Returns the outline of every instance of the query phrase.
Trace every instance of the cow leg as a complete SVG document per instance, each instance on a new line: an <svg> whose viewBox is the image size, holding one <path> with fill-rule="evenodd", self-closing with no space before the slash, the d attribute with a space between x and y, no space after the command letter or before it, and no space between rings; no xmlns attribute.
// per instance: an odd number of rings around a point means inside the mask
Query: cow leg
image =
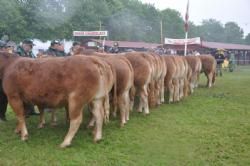
<svg viewBox="0 0 250 166"><path fill-rule="evenodd" d="M56 126L57 125L57 121L56 112L58 110L54 109L51 109L51 126Z"/></svg>
<svg viewBox="0 0 250 166"><path fill-rule="evenodd" d="M105 97L104 102L104 123L108 123L109 122L110 108L109 98L109 94L108 93ZM117 107L116 109L117 106L113 106L114 110L115 113L117 111Z"/></svg>
<svg viewBox="0 0 250 166"><path fill-rule="evenodd" d="M173 82L173 80L170 80L168 84L169 96L169 103L172 103L174 100L174 87L175 89Z"/></svg>
<svg viewBox="0 0 250 166"><path fill-rule="evenodd" d="M38 127L39 129L44 128L45 124L46 124L45 119L44 112L44 108L38 107L38 109L40 113L40 118Z"/></svg>
<svg viewBox="0 0 250 166"><path fill-rule="evenodd" d="M208 83L208 88L211 88L212 87L213 73L212 72L207 75Z"/></svg>
<svg viewBox="0 0 250 166"><path fill-rule="evenodd" d="M154 107L155 105L156 95L155 91L156 93L155 81L152 81L148 86L148 97L149 105L150 107Z"/></svg>
<svg viewBox="0 0 250 166"><path fill-rule="evenodd" d="M92 101L93 109L92 108L92 113L94 117L96 124L94 130L94 137L93 141L96 143L98 141L102 139L102 132L103 118L104 118L102 113L103 111L103 100L101 99L96 100Z"/></svg>
<svg viewBox="0 0 250 166"><path fill-rule="evenodd" d="M194 88L197 88L198 87L199 77L199 73L198 71L195 75L194 82Z"/></svg>
<svg viewBox="0 0 250 166"><path fill-rule="evenodd" d="M65 108L65 119L66 123L69 123L69 110L67 105Z"/></svg>
<svg viewBox="0 0 250 166"><path fill-rule="evenodd" d="M160 91L161 95L161 103L164 103L165 102L165 98L164 94L165 90L164 87L165 89L164 84L164 77L161 81L161 93Z"/></svg>
<svg viewBox="0 0 250 166"><path fill-rule="evenodd" d="M136 91L135 85L134 87L133 85L129 91L129 101L130 99L129 104L129 108L132 112L133 111L134 105L134 103Z"/></svg>
<svg viewBox="0 0 250 166"><path fill-rule="evenodd" d="M141 92L141 97L143 105L144 111L145 114L149 114L150 113L149 110L148 98L147 87L148 85L147 84L143 86L143 90Z"/></svg>
<svg viewBox="0 0 250 166"><path fill-rule="evenodd" d="M191 88L192 85L191 82L189 82L185 77L184 82L184 89L183 87L184 91L184 97L187 97L189 93L189 89L191 91L192 86Z"/></svg>
<svg viewBox="0 0 250 166"><path fill-rule="evenodd" d="M120 111L120 126L123 127L125 125L126 121L126 110L125 103L126 101L125 96L124 94L120 94L118 97L118 107Z"/></svg>
<svg viewBox="0 0 250 166"><path fill-rule="evenodd" d="M69 104L69 112L70 126L67 134L64 139L63 143L61 143L60 147L63 148L70 146L72 140L78 129L79 128L82 121L82 114L83 104L77 104L76 101L82 101L80 100L76 100L70 99Z"/></svg>
<svg viewBox="0 0 250 166"><path fill-rule="evenodd" d="M125 97L125 102L126 114L126 118L125 118L127 123L128 119L129 121L130 107L130 102L129 91L126 91L124 95L125 95L124 99Z"/></svg>
<svg viewBox="0 0 250 166"><path fill-rule="evenodd" d="M123 127L129 119L130 107L129 91L125 91L120 97L118 101L120 103L118 103L120 111L121 119L121 127Z"/></svg>
<svg viewBox="0 0 250 166"><path fill-rule="evenodd" d="M89 123L88 124L87 128L91 129L94 128L95 124L95 119L93 115L93 113L91 116L91 119ZM93 102L91 102L88 106L89 109L91 113L92 113L93 108Z"/></svg>
<svg viewBox="0 0 250 166"><path fill-rule="evenodd" d="M216 73L214 71L212 78L212 84L215 85Z"/></svg>
<svg viewBox="0 0 250 166"><path fill-rule="evenodd" d="M93 114L91 118L91 119L88 125L89 130L90 129L94 127L95 123L95 117L94 119Z"/></svg>
<svg viewBox="0 0 250 166"><path fill-rule="evenodd" d="M179 86L180 92L180 94L179 95L181 100L184 96L184 85L185 87L184 83L184 79L182 78L181 77Z"/></svg>
<svg viewBox="0 0 250 166"><path fill-rule="evenodd" d="M21 140L23 140L24 141L28 139L28 132L26 127L25 118L24 107L22 102L19 98L15 97L11 97L13 98L8 98L9 103L11 106L16 115L18 121L17 124L15 131L15 133L19 134L20 132L21 136Z"/></svg>
<svg viewBox="0 0 250 166"><path fill-rule="evenodd" d="M160 105L161 103L161 79L159 79L156 84L156 93L157 105Z"/></svg>
<svg viewBox="0 0 250 166"><path fill-rule="evenodd" d="M190 93L192 94L194 92L195 82L193 81L192 80L189 84Z"/></svg>
<svg viewBox="0 0 250 166"><path fill-rule="evenodd" d="M142 94L143 88L140 87L138 94L139 92L139 105L137 111L137 112L142 113L143 109L143 103Z"/></svg>
<svg viewBox="0 0 250 166"><path fill-rule="evenodd" d="M174 89L174 93L173 97L174 95L173 100L174 102L178 102L180 100L179 91L180 93L179 84L179 80L178 79L174 79L173 81Z"/></svg>

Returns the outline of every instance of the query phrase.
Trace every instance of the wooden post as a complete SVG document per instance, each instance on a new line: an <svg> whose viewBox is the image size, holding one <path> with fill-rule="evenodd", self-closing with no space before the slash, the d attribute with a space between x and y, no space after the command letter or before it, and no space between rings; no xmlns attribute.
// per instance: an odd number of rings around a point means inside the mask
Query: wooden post
<svg viewBox="0 0 250 166"><path fill-rule="evenodd" d="M163 38L163 23L161 19L160 24L160 29L161 33L160 31L161 35L160 33L161 37L161 43L163 49L163 43L164 45Z"/></svg>

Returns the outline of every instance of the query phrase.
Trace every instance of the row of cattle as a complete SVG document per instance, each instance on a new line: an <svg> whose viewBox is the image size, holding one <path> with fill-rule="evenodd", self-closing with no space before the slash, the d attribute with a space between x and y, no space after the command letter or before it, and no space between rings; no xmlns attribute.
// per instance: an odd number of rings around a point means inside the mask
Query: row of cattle
<svg viewBox="0 0 250 166"><path fill-rule="evenodd" d="M44 108L52 108L65 107L70 124L68 132L64 140L60 146L65 147L69 146L82 121L83 111L84 106L88 104L92 117L89 123L88 127L93 127L94 143L102 139L102 127L104 122L109 122L110 109L115 117L118 110L120 117L120 125L123 126L128 122L130 112L134 107L135 96L139 96L139 104L136 111L146 114L150 113L149 109L165 102L165 98L168 98L168 102L170 103L179 101L193 92L194 88L198 87L199 76L202 70L208 78L207 86L211 87L215 80L216 61L211 55L203 55L198 57L192 56L183 57L179 56L159 56L153 53L139 52L134 52L116 55L100 53L88 53L80 51L77 55L64 58L53 58L55 57L32 59L14 56L7 53L0 53L0 79L2 80L3 88L8 98L9 103L16 115L18 121L15 132L20 134L22 140L28 140L28 133L25 121L23 103L31 103L38 106L40 113L40 120L39 127L43 128L45 123L44 112ZM169 94L167 97L163 94Z"/></svg>

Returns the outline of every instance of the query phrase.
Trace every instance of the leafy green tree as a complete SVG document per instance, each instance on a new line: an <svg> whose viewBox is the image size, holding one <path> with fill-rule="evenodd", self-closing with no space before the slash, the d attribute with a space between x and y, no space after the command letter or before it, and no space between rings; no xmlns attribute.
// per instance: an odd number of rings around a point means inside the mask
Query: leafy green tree
<svg viewBox="0 0 250 166"><path fill-rule="evenodd" d="M164 36L172 38L183 38L185 37L184 28L184 22L182 18L180 13L178 11L171 9L166 9L162 11L161 10L161 15L163 23L163 32Z"/></svg>
<svg viewBox="0 0 250 166"><path fill-rule="evenodd" d="M202 25L198 28L200 28L200 35L202 38L203 39L207 41L219 42L223 42L225 41L224 36L224 29L222 23L214 19L211 19L207 20L203 20Z"/></svg>
<svg viewBox="0 0 250 166"><path fill-rule="evenodd" d="M9 35L10 36L10 40L20 41L30 33L26 30L26 28L28 24L18 9L18 6L16 2L17 1L11 0L7 1L0 1L0 14L1 12L0 19L0 34L1 36L5 34Z"/></svg>
<svg viewBox="0 0 250 166"><path fill-rule="evenodd" d="M250 45L250 33L248 33L248 34L245 38L245 44L246 44Z"/></svg>
<svg viewBox="0 0 250 166"><path fill-rule="evenodd" d="M242 28L239 27L237 23L233 22L229 22L225 24L224 28L225 42L232 43L236 43L240 44L243 43L243 36L244 32L243 32Z"/></svg>

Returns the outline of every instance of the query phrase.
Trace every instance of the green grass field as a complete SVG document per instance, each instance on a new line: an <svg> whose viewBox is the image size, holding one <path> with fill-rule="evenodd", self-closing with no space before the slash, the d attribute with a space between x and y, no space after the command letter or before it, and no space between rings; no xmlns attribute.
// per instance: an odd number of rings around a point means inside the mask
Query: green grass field
<svg viewBox="0 0 250 166"><path fill-rule="evenodd" d="M44 129L37 129L38 117L32 117L27 119L27 123L29 134L29 140L23 143L14 132L16 120L11 110L8 111L8 122L4 123L0 123L0 165L30 165L34 166L41 165L103 165L117 166L128 165L156 166L195 165L250 165L250 67L242 67L231 73L225 72L224 76L218 78L215 87L209 89L202 87L198 88L193 95L176 104L166 104L152 110L150 116L144 116L135 112L132 113L130 122L123 128L119 128L119 120L113 120L107 125L103 129L104 140L95 145L92 141L91 131L85 128L89 117L84 117L84 122L74 139L71 147L66 149L60 149L58 145L62 142L68 128L64 120L63 111L59 114L59 123L57 127L52 127L48 124ZM200 84L205 86L205 78L202 74ZM46 114L47 122L50 122L50 114Z"/></svg>

